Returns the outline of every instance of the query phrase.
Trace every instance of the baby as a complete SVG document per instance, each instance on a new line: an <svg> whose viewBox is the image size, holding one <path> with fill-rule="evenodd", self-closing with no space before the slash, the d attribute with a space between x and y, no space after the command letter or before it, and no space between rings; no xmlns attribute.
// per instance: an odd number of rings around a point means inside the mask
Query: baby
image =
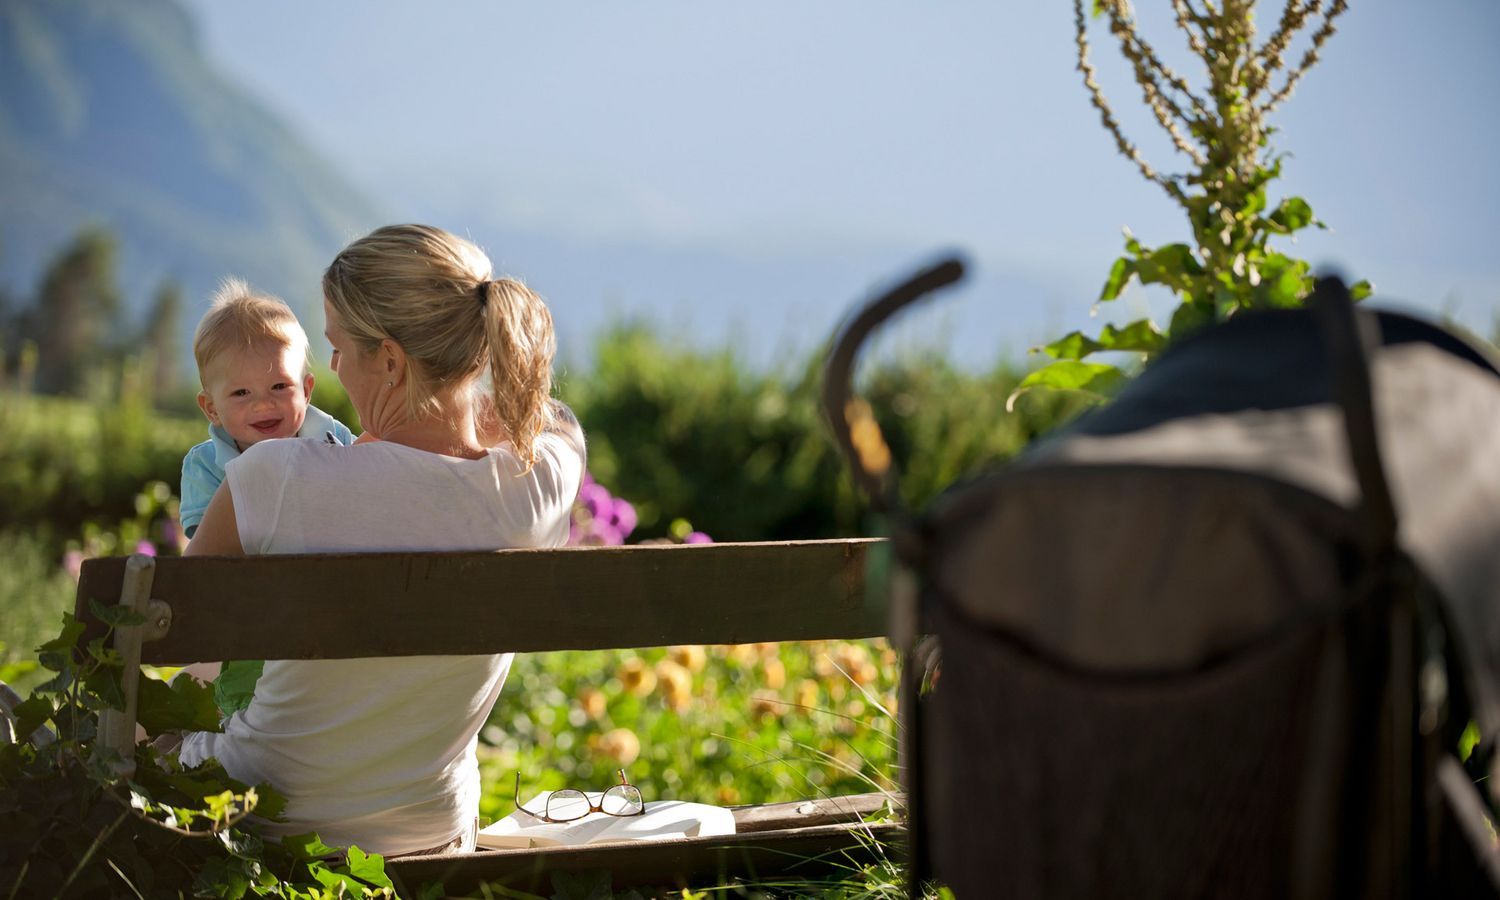
<svg viewBox="0 0 1500 900"><path fill-rule="evenodd" d="M194 335L193 347L202 387L196 400L210 423L208 440L192 448L184 458L180 494L180 519L185 532L191 539L225 474L225 465L254 443L273 438L302 437L349 444L354 440L350 429L308 403L315 379L308 369L308 339L293 313L280 299L254 292L240 279L227 279L215 294ZM227 662L214 685L221 712L226 715L248 705L262 662Z"/></svg>

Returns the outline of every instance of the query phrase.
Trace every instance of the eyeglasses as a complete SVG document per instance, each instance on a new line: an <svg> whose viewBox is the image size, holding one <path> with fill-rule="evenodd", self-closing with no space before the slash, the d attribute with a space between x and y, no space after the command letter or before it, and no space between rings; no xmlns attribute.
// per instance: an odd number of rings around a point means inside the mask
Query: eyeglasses
<svg viewBox="0 0 1500 900"><path fill-rule="evenodd" d="M553 790L548 797L543 815L524 808L519 798L519 772L517 772L514 800L516 809L544 822L559 823L580 819L594 812L623 817L644 815L644 804L640 790L627 781L624 770L617 771L620 782L603 791L598 805L593 804L584 792L574 789Z"/></svg>

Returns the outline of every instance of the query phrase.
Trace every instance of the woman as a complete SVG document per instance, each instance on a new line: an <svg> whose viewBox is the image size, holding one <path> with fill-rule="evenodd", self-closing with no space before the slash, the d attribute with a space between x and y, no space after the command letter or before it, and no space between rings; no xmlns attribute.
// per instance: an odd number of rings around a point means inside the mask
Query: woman
<svg viewBox="0 0 1500 900"><path fill-rule="evenodd" d="M493 277L490 262L475 245L433 227L404 225L382 228L346 247L331 263L323 278L326 335L333 346L332 364L370 439L351 447L294 439L261 442L231 463L186 553L198 555L424 550L474 550L561 546L584 467L582 434L569 412L550 398L554 336L550 314L540 298L515 280ZM189 734L180 753L185 765L216 756L231 774L248 783L268 781L288 796L285 822L268 827L273 835L317 831L326 843L390 855L472 847L480 790L474 743L508 673L510 654L494 656L267 662L250 708L227 719L223 734Z"/></svg>

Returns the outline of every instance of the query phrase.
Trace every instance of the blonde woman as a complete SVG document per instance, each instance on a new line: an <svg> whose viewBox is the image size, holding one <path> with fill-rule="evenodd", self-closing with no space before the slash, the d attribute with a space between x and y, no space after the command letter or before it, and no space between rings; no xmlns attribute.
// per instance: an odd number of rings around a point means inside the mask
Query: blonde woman
<svg viewBox="0 0 1500 900"><path fill-rule="evenodd" d="M326 335L333 346L332 365L371 440L347 448L311 440L276 440L257 443L231 464L187 551L191 555L423 550L475 550L562 545L584 468L582 433L566 408L552 399L553 320L541 299L522 284L494 274L488 258L469 241L425 225L383 227L343 249L323 275ZM287 822L268 827L272 835L318 831L326 843L390 855L471 848L480 790L474 742L508 674L510 655L267 662L252 704L226 721L223 734L188 734L180 758L188 766L212 755L243 782L269 781L288 796Z"/></svg>

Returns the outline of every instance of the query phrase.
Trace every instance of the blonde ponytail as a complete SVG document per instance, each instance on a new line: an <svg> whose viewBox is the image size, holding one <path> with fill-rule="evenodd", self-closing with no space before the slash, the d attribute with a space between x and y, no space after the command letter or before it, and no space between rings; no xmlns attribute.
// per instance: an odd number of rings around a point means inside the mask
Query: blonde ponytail
<svg viewBox="0 0 1500 900"><path fill-rule="evenodd" d="M406 352L407 415L416 420L437 410L436 395L470 389L488 369L495 412L528 471L537 460L537 437L553 426L551 367L556 345L551 315L540 297L515 279L493 277L490 260L476 245L440 229L421 225L386 226L348 245L330 264L323 277L324 294L344 329L365 352L372 352L385 339L393 340Z"/></svg>
<svg viewBox="0 0 1500 900"><path fill-rule="evenodd" d="M483 312L488 347L492 397L498 418L508 433L516 454L530 466L536 462L535 441L552 426L552 364L556 348L552 317L542 299L522 284L509 278L481 282L478 289Z"/></svg>

